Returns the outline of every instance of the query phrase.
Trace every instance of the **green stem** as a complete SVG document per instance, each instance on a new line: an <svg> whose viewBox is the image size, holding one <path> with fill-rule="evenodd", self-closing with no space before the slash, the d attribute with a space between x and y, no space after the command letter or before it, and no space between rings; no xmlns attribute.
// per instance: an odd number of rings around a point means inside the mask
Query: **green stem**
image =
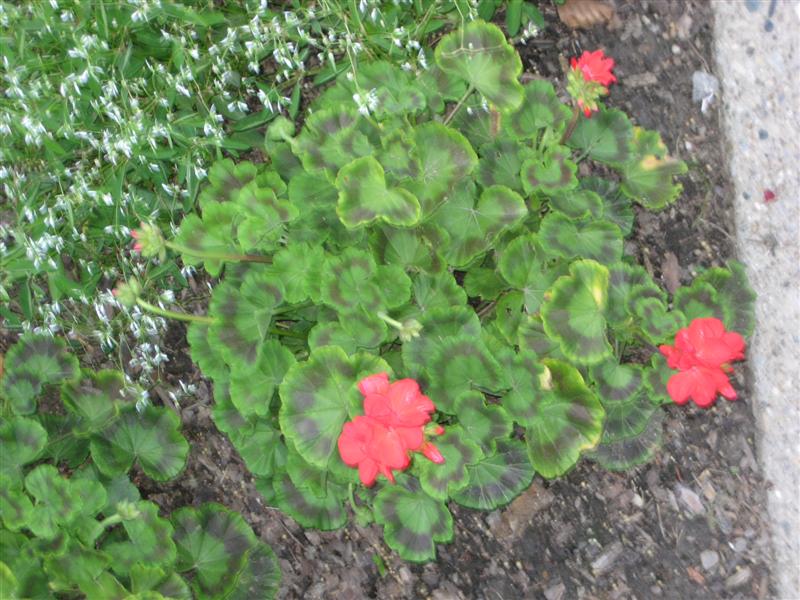
<svg viewBox="0 0 800 600"><path fill-rule="evenodd" d="M458 112L468 97L475 89L473 85L469 85L465 93L461 98L456 105L447 116L443 122L444 125L448 125L452 120Z"/></svg>
<svg viewBox="0 0 800 600"><path fill-rule="evenodd" d="M176 242L167 241L165 246L177 252L202 259L207 259L218 260L228 262L247 262L264 263L271 264L272 258L267 256L253 255L247 255L206 252L199 251L174 243Z"/></svg>
<svg viewBox="0 0 800 600"><path fill-rule="evenodd" d="M269 329L269 333L276 335L296 338L299 339L306 339L306 335L289 329L285 329L274 327Z"/></svg>
<svg viewBox="0 0 800 600"><path fill-rule="evenodd" d="M573 114L569 123L560 141L560 145L565 145L568 140L569 140L575 129L581 112L581 109L576 105L573 110Z"/></svg>
<svg viewBox="0 0 800 600"><path fill-rule="evenodd" d="M382 320L396 329L400 330L404 328L404 324L390 317L383 311L379 311L376 315Z"/></svg>
<svg viewBox="0 0 800 600"><path fill-rule="evenodd" d="M216 322L213 318L205 316L195 315L187 313L182 313L164 309L149 303L139 298L137 298L136 302L138 306L154 314L167 318L183 321L205 323L210 324Z"/></svg>
<svg viewBox="0 0 800 600"><path fill-rule="evenodd" d="M106 518L100 522L100 526L104 529L115 525L123 521L122 517L117 513Z"/></svg>

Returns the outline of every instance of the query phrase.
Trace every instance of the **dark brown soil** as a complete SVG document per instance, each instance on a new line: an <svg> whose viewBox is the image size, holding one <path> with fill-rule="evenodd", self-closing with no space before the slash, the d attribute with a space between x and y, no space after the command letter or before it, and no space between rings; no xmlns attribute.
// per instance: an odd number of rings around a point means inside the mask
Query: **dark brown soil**
<svg viewBox="0 0 800 600"><path fill-rule="evenodd" d="M764 483L754 456L754 425L746 389L736 403L721 402L711 411L672 407L666 412L664 447L652 463L623 474L608 473L587 461L561 480L550 482L537 479L532 487L504 511L481 513L454 506L456 540L440 547L438 561L423 566L404 563L385 547L379 527L362 528L353 524L333 533L306 531L281 513L264 505L235 451L210 420L211 390L188 359L181 325L170 328L171 357L165 380L197 381L197 398L181 407L185 433L192 445L188 468L178 480L164 486L136 477L146 495L165 509L215 500L241 512L261 538L278 552L283 572L282 598L481 599L537 599L624 598L727 599L766 598L769 593L769 543L764 520ZM559 60L587 49L604 48L617 62L618 84L613 86L607 104L623 109L639 125L660 131L671 150L691 165L680 201L660 214L639 213L636 233L627 249L668 286L689 282L697 268L721 264L732 255L731 192L726 176L717 106L704 115L691 99L694 70L713 71L711 10L705 2L621 2L612 28L577 34L563 29L548 2L548 31L520 48L526 70L564 83Z"/></svg>

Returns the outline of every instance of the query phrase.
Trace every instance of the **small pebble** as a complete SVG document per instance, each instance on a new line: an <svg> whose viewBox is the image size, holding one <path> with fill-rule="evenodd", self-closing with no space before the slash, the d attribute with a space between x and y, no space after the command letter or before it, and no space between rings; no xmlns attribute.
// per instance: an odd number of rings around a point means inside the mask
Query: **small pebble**
<svg viewBox="0 0 800 600"><path fill-rule="evenodd" d="M715 567L719 562L719 556L717 552L712 550L704 550L700 556L702 565L705 570L709 571Z"/></svg>
<svg viewBox="0 0 800 600"><path fill-rule="evenodd" d="M743 567L725 580L725 587L728 589L732 589L740 586L746 583L751 579L752 575L751 569L748 567Z"/></svg>
<svg viewBox="0 0 800 600"><path fill-rule="evenodd" d="M732 545L734 551L738 553L743 553L747 548L747 540L742 537L737 537L734 541Z"/></svg>
<svg viewBox="0 0 800 600"><path fill-rule="evenodd" d="M559 582L559 583L549 588L544 591L544 595L547 600L562 600L564 597L566 592L566 588L564 584Z"/></svg>
<svg viewBox="0 0 800 600"><path fill-rule="evenodd" d="M689 488L683 485L678 484L675 489L676 496L680 503L693 515L699 515L705 512L704 506L699 496Z"/></svg>
<svg viewBox="0 0 800 600"><path fill-rule="evenodd" d="M672 53L676 55L680 54L681 53L681 49L677 44L673 44L671 48Z"/></svg>

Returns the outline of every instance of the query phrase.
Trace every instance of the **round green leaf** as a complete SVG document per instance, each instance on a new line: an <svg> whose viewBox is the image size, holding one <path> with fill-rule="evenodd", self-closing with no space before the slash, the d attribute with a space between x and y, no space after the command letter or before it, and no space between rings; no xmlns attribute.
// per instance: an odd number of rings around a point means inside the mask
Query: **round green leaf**
<svg viewBox="0 0 800 600"><path fill-rule="evenodd" d="M268 414L273 395L288 370L296 361L292 352L275 340L268 340L261 346L257 362L253 365L241 362L234 364L231 370L230 383L230 393L232 402L239 412L246 417L254 415L264 416Z"/></svg>
<svg viewBox="0 0 800 600"><path fill-rule="evenodd" d="M115 573L122 576L129 575L133 566L137 563L154 566L171 567L176 559L176 546L172 539L173 527L167 519L161 518L158 514L158 506L152 502L140 501L135 504L139 514L135 519L123 521L122 525L130 541L107 543L101 549L112 557L112 567Z"/></svg>
<svg viewBox="0 0 800 600"><path fill-rule="evenodd" d="M609 266L609 276L608 299L606 314L608 322L613 326L623 326L630 321L630 314L627 307L629 299L634 289L639 289L640 286L645 286L649 289L659 290L655 283L644 268L638 265L630 265L626 263L619 263Z"/></svg>
<svg viewBox="0 0 800 600"><path fill-rule="evenodd" d="M33 513L33 506L27 495L21 490L12 489L9 481L4 476L0 481L0 520L5 528L12 531L18 531L23 528L27 527Z"/></svg>
<svg viewBox="0 0 800 600"><path fill-rule="evenodd" d="M202 264L211 276L220 276L224 262L218 258L208 258L208 256L237 254L241 251L236 245L236 225L241 209L232 202L221 203L215 202L204 204L202 218L195 214L189 214L182 221L175 239L175 244L187 250L180 253L184 264L194 266Z"/></svg>
<svg viewBox="0 0 800 600"><path fill-rule="evenodd" d="M477 181L484 187L489 187L495 185L502 185L523 194L522 182L519 175L524 161L530 158L533 153L530 149L516 142L508 140L498 140L480 147L480 158L477 173Z"/></svg>
<svg viewBox="0 0 800 600"><path fill-rule="evenodd" d="M536 420L539 416L538 404L540 397L546 394L544 386L548 384L549 372L539 361L535 354L529 351L524 351L519 354L512 356L510 360L503 360L503 366L510 390L502 397L502 405L514 421L522 425L534 425Z"/></svg>
<svg viewBox="0 0 800 600"><path fill-rule="evenodd" d="M36 501L28 520L28 527L35 536L50 540L58 534L58 525L68 523L80 513L82 499L74 493L69 481L61 476L57 469L53 465L42 464L30 471L25 478L25 489Z"/></svg>
<svg viewBox="0 0 800 600"><path fill-rule="evenodd" d="M190 350L192 360L198 365L205 376L217 382L227 380L230 374L230 370L224 359L219 346L209 342L209 324L195 321L189 324L186 335Z"/></svg>
<svg viewBox="0 0 800 600"><path fill-rule="evenodd" d="M435 542L449 542L453 536L453 521L452 516L444 503L431 497L422 490L419 482L415 478L400 476L397 484L384 486L378 493L374 502L374 511L376 522L384 527L384 536L387 544L405 560L420 562L434 559L436 555Z"/></svg>
<svg viewBox="0 0 800 600"><path fill-rule="evenodd" d="M223 283L215 288L209 306L209 316L215 319L209 330L211 344L218 345L220 352L228 364L232 365L242 361L252 365L257 362L263 342L268 335L274 310L283 301L283 290L279 279L267 267L257 266L249 269L241 282L226 279Z"/></svg>
<svg viewBox="0 0 800 600"><path fill-rule="evenodd" d="M307 361L293 365L287 373L280 387L281 405L279 416L282 431L299 453L308 463L321 469L328 469L328 463L335 451L337 441L345 421L357 414L356 409L361 406L361 397L357 387L358 380L368 375L390 371L389 366L382 359L366 354L359 354L349 357L340 347L328 346L314 350Z"/></svg>
<svg viewBox="0 0 800 600"><path fill-rule="evenodd" d="M423 272L418 273L414 278L412 284L414 301L422 314L437 310L466 305L467 297L463 289L448 270L433 275Z"/></svg>
<svg viewBox="0 0 800 600"><path fill-rule="evenodd" d="M3 396L9 399L13 411L17 414L32 414L36 409L36 398L40 393L44 385L58 384L63 381L76 379L79 375L78 361L68 350L65 342L61 339L42 334L26 333L13 345L4 358L4 375L0 382Z"/></svg>
<svg viewBox="0 0 800 600"><path fill-rule="evenodd" d="M355 112L343 106L338 106L321 109L310 114L306 120L301 134L294 139L293 150L301 160L306 170L311 174L324 172L329 179L334 179L339 169L356 158L372 154L373 150L366 136L357 129L359 117Z"/></svg>
<svg viewBox="0 0 800 600"><path fill-rule="evenodd" d="M735 331L746 337L752 336L755 325L755 303L756 295L750 285L743 265L735 261L729 261L726 269L720 268L711 268L699 275L694 281L699 284L708 284L716 291L719 303L719 307L713 315L721 318L729 331Z"/></svg>
<svg viewBox="0 0 800 600"><path fill-rule="evenodd" d="M414 131L414 143L420 168L418 177L405 186L418 198L424 216L430 215L447 193L466 178L474 169L478 163L478 157L467 139L456 130L434 121L415 126Z"/></svg>
<svg viewBox="0 0 800 600"><path fill-rule="evenodd" d="M420 320L422 330L419 336L403 344L402 349L403 361L411 376L417 377L421 375L436 355L440 353L443 343L450 338L462 336L467 337L479 337L481 332L480 322L474 310L464 305L455 307L439 308L433 309L421 315Z"/></svg>
<svg viewBox="0 0 800 600"><path fill-rule="evenodd" d="M113 370L102 370L82 379L79 383L73 382L65 383L61 389L61 399L65 406L77 419L72 432L78 436L84 436L101 431L111 422L115 419L121 407L135 402L135 398L126 385L122 372Z"/></svg>
<svg viewBox="0 0 800 600"><path fill-rule="evenodd" d="M604 264L610 264L618 262L622 258L623 250L623 240L621 232L615 224L605 220L590 219L576 220L558 212L552 212L545 216L541 223L538 235L543 248L552 255L565 258L581 257L595 260Z"/></svg>
<svg viewBox="0 0 800 600"><path fill-rule="evenodd" d="M508 438L512 431L513 424L510 416L502 406L497 404L487 404L482 393L475 391L471 391L460 395L456 403L456 410L463 433L466 438L480 445L487 455L494 453L498 440L504 440Z"/></svg>
<svg viewBox="0 0 800 600"><path fill-rule="evenodd" d="M427 367L430 383L429 395L439 411L455 414L457 398L462 394L475 388L483 390L496 391L503 387L503 374L498 364L481 340L471 337L462 336L442 340Z"/></svg>
<svg viewBox="0 0 800 600"><path fill-rule="evenodd" d="M596 396L585 384L579 372L567 363L549 359L544 362L551 375L550 389L544 394L537 396L534 400L536 415L526 432L526 439L530 460L536 470L546 478L553 478L562 475L574 466L583 451L593 448L599 443L603 429L604 409Z"/></svg>
<svg viewBox="0 0 800 600"><path fill-rule="evenodd" d="M561 213L572 219L579 220L592 218L599 219L603 216L603 200L598 194L593 191L579 188L551 197L549 203L552 209Z"/></svg>
<svg viewBox="0 0 800 600"><path fill-rule="evenodd" d="M594 261L584 260L574 262L570 267L569 275L559 278L549 292L550 296L542 306L541 312L545 331L550 338L558 341L565 356L578 363L588 365L597 364L613 352L606 336L606 324L604 313L608 298L608 287L609 273L607 268Z"/></svg>
<svg viewBox="0 0 800 600"><path fill-rule="evenodd" d="M569 108L563 105L558 99L551 83L545 80L535 80L528 83L524 86L525 98L519 108L504 119L504 128L516 139L531 139L537 136L542 128L549 127L558 132L571 116Z"/></svg>
<svg viewBox="0 0 800 600"><path fill-rule="evenodd" d="M579 181L576 176L577 166L570 158L570 153L566 148L558 146L542 157L528 159L521 166L520 174L525 191L529 194L540 192L547 194L554 194L563 193L576 187Z"/></svg>
<svg viewBox="0 0 800 600"><path fill-rule="evenodd" d="M590 369L592 378L597 385L597 391L601 402L618 402L631 399L639 394L643 384L641 366L633 364L619 364L616 359L612 359L595 366Z"/></svg>
<svg viewBox="0 0 800 600"><path fill-rule="evenodd" d="M579 119L578 124L568 141L569 146L582 151L590 158L607 164L618 165L626 161L630 156L630 142L633 136L633 127L624 112L616 109L602 110L594 114L591 118Z"/></svg>
<svg viewBox="0 0 800 600"><path fill-rule="evenodd" d="M652 356L650 365L644 369L643 376L645 385L650 401L656 404L672 404L673 402L667 391L667 385L668 381L677 371L670 369L664 356L656 351Z"/></svg>
<svg viewBox="0 0 800 600"><path fill-rule="evenodd" d="M281 578L280 566L277 557L270 547L263 543L259 543L249 552L247 562L240 574L235 587L225 600L272 600L278 596Z"/></svg>
<svg viewBox="0 0 800 600"><path fill-rule="evenodd" d="M115 422L106 429L93 436L90 443L92 457L99 470L108 476L114 476L128 471L136 460L146 474L155 480L164 481L177 476L186 464L189 445L180 432L180 420L176 414L167 409L150 405L141 412L132 407L126 407Z"/></svg>
<svg viewBox="0 0 800 600"><path fill-rule="evenodd" d="M522 291L525 309L528 313L532 314L538 311L546 292L558 276L559 270L547 266L534 233L526 236L518 236L500 252L498 266L500 273L506 281L516 289Z"/></svg>
<svg viewBox="0 0 800 600"><path fill-rule="evenodd" d="M343 224L349 228L356 228L380 220L395 226L414 226L420 219L420 203L411 192L401 188L387 188L383 169L376 159L368 155L350 162L339 171L336 180L336 186L339 191L337 212Z"/></svg>
<svg viewBox="0 0 800 600"><path fill-rule="evenodd" d="M466 507L484 510L493 510L508 504L523 491L529 487L535 473L527 454L524 443L514 439L497 441L497 452L484 458L474 465L468 466L469 482L467 486L453 495L453 500Z"/></svg>
<svg viewBox="0 0 800 600"><path fill-rule="evenodd" d="M682 185L673 183L673 177L686 173L688 168L684 162L670 157L658 133L634 127L631 158L624 164L622 172L623 179L621 189L623 193L650 210L657 210L665 207L674 201L682 192Z"/></svg>
<svg viewBox="0 0 800 600"><path fill-rule="evenodd" d="M0 423L0 468L0 473L15 479L19 476L21 467L36 460L44 449L48 438L47 432L38 421L30 418L14 417L8 420L3 419Z"/></svg>
<svg viewBox="0 0 800 600"><path fill-rule="evenodd" d="M324 494L320 494L310 486L295 483L287 474L279 474L274 481L274 502L280 509L293 518L304 527L312 528L326 531L340 528L347 522L348 516L343 504L343 496L335 493L332 486L327 486Z"/></svg>
<svg viewBox="0 0 800 600"><path fill-rule="evenodd" d="M465 435L465 431L457 425L446 427L445 434L435 439L434 443L445 459L445 463L437 464L418 456L414 461L419 465L420 473L420 482L423 490L432 497L443 501L448 499L452 493L465 487L468 482L467 465L473 464L483 457L483 453L479 447Z"/></svg>
<svg viewBox="0 0 800 600"><path fill-rule="evenodd" d="M246 161L235 163L230 158L214 162L208 172L208 184L201 192L199 198L200 206L204 210L213 204L231 202L242 188L257 177L257 168L252 162Z"/></svg>
<svg viewBox="0 0 800 600"><path fill-rule="evenodd" d="M652 413L640 432L629 437L625 437L612 441L606 441L605 436L596 449L588 453L587 456L608 470L617 471L624 471L641 464L649 462L661 445L663 414L657 410Z"/></svg>
<svg viewBox="0 0 800 600"><path fill-rule="evenodd" d="M174 529L174 539L177 549L177 560L176 569L181 572L191 571L194 576L191 581L192 587L198 598L217 598L226 597L235 587L238 576L246 566L248 553L258 545L257 539L248 525L240 515L230 511L221 505L213 503L207 503L198 508L188 507L179 509L173 513L171 518Z"/></svg>
<svg viewBox="0 0 800 600"><path fill-rule="evenodd" d="M443 37L435 49L435 57L437 64L442 70L456 74L477 90L501 110L513 110L520 106L524 97L524 91L517 79L522 71L522 63L516 51L506 40L502 31L495 25L479 20L474 20L465 24L462 28Z"/></svg>
<svg viewBox="0 0 800 600"><path fill-rule="evenodd" d="M587 177L580 180L581 189L597 193L603 199L603 206L602 215L608 220L616 224L621 230L624 237L631 234L633 227L635 215L631 200L621 193L617 184L598 177Z"/></svg>

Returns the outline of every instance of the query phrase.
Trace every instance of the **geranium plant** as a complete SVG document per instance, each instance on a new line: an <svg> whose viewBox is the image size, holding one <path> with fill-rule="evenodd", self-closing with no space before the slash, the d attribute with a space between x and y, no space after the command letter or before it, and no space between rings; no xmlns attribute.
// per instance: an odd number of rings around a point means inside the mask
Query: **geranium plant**
<svg viewBox="0 0 800 600"><path fill-rule="evenodd" d="M669 154L657 133L634 126L623 112L601 105L600 94L613 79L608 62L600 55L601 80L589 86L595 68L577 61L570 82L584 81L571 106L563 103L550 83L540 80L520 84L521 60L496 26L475 20L442 38L435 52L436 65L416 76L385 62L362 63L355 78L342 78L315 100L300 132L287 120L276 120L266 134L267 164L217 162L199 199L199 213L185 218L174 241L158 241L221 280L213 289L207 317L186 316L192 356L215 385L214 420L240 451L264 497L306 526L332 530L347 523L349 502L360 521L373 519L383 526L387 543L407 560L433 559L436 543L451 540L453 524L448 502L488 511L503 506L528 487L537 473L549 479L565 474L583 455L615 470L648 461L661 441L660 404L670 402L667 382L674 373L657 349L696 318L717 317L728 329L747 336L752 330L752 296L740 266L708 270L670 300L645 269L623 251L634 222L634 203L655 211L675 201L682 187L672 179L687 168ZM352 99L368 90L376 102L359 113ZM155 255L163 246L147 247L138 236L141 252ZM578 177L580 164L602 176Z"/></svg>
<svg viewBox="0 0 800 600"><path fill-rule="evenodd" d="M144 500L127 475L135 462L144 474L159 482L173 478L183 470L190 447L179 431L179 417L167 408L150 406L139 412L135 407L138 394L118 370L82 371L62 340L45 335L26 334L7 352L0 374L0 445L0 589L3 598L79 597L94 600L133 598L229 598L234 591L247 590L248 598L274 598L281 578L276 556L268 546L260 542L241 516L217 504L181 508L165 519L154 502ZM41 410L37 400L49 390L58 389L58 409Z"/></svg>

